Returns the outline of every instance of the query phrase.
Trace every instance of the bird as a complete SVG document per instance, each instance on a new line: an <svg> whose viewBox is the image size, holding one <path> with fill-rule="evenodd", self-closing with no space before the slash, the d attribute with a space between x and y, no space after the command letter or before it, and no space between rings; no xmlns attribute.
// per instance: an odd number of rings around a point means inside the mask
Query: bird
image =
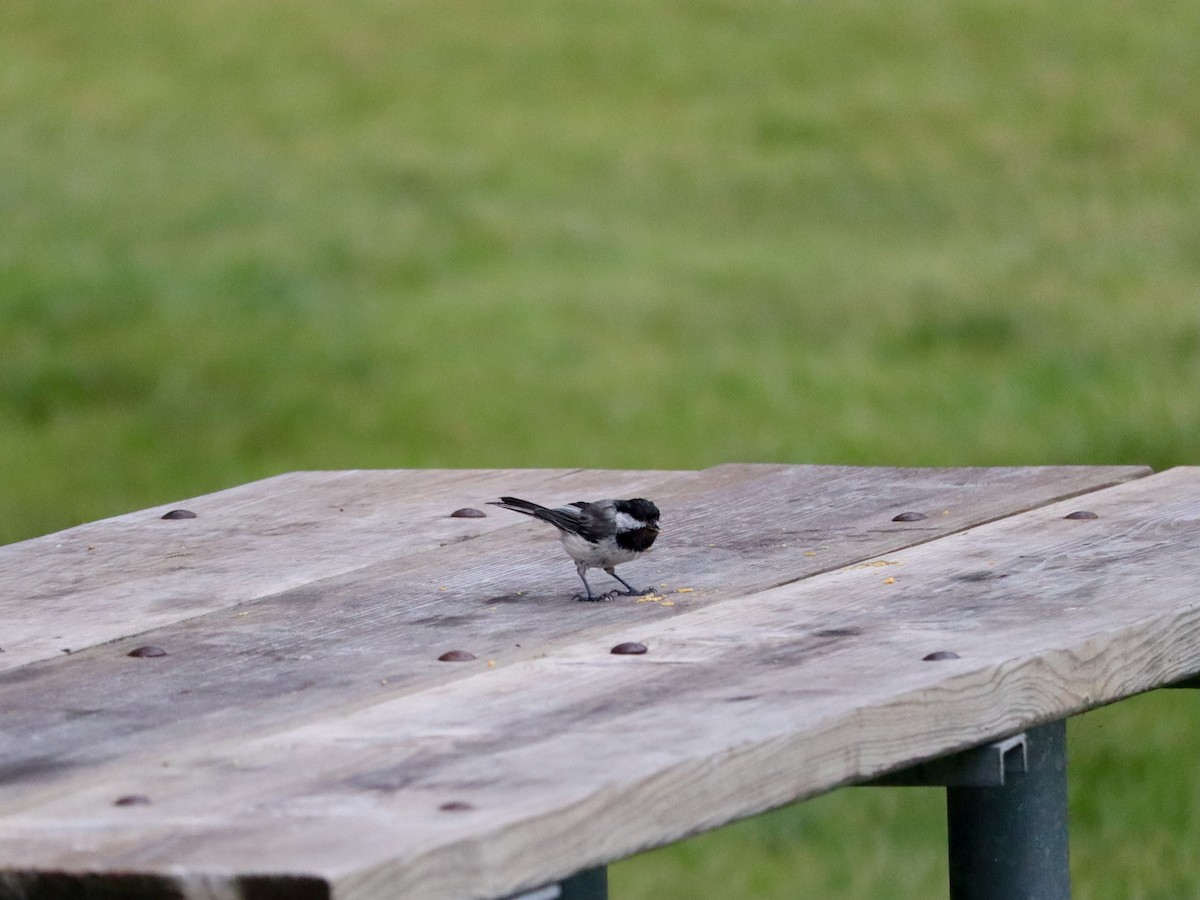
<svg viewBox="0 0 1200 900"><path fill-rule="evenodd" d="M615 567L638 557L652 546L659 534L660 511L653 502L644 498L578 501L562 506L550 508L519 498L506 496L488 503L548 522L559 530L563 546L576 563L577 572L584 585L585 593L575 595L575 599L583 601L604 601L616 596L638 596L650 593L652 589L639 590L615 572ZM627 591L614 591L604 594L594 594L586 576L587 569L600 568L623 585Z"/></svg>

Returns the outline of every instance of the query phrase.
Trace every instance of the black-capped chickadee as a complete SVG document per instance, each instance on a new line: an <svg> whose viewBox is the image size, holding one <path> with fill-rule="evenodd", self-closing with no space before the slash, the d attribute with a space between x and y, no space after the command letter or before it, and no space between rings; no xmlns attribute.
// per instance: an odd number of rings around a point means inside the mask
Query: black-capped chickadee
<svg viewBox="0 0 1200 900"><path fill-rule="evenodd" d="M615 572L615 566L633 560L652 546L659 533L659 510L654 503L646 499L579 501L561 507L549 508L514 497L502 497L500 501L491 504L543 520L558 528L564 548L575 561L578 573L585 586L586 595L577 594L575 599L591 601L605 600L614 595L631 596L649 593L651 589L640 592ZM600 568L624 585L628 591L594 595L584 573L590 568Z"/></svg>

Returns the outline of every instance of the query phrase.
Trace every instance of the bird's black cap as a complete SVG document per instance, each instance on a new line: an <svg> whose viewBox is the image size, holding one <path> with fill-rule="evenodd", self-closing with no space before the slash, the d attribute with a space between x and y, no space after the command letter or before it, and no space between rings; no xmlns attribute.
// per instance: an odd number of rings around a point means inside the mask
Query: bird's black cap
<svg viewBox="0 0 1200 900"><path fill-rule="evenodd" d="M641 521L657 521L661 515L658 508L652 501L642 498L634 498L627 500L618 500L614 501L614 507L617 512L625 513Z"/></svg>

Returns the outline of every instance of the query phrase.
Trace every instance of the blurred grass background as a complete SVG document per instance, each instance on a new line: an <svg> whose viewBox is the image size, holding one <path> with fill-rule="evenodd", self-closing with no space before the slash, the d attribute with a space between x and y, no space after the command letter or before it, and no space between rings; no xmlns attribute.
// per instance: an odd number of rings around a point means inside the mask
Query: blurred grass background
<svg viewBox="0 0 1200 900"><path fill-rule="evenodd" d="M5 0L0 6L0 543L291 469L505 465L701 467L728 460L910 465L1145 463L1159 467L1200 462L1200 23L1193 0L745 0L546 2L234 0ZM936 790L847 790L614 866L614 897L933 897L945 895L944 824ZM1149 696L1072 723L1073 854L1077 899L1200 898L1196 701L1183 694Z"/></svg>

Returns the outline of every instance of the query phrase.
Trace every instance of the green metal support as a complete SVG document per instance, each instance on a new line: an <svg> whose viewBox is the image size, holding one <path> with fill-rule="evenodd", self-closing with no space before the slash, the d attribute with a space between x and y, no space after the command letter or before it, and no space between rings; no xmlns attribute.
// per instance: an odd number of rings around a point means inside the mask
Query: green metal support
<svg viewBox="0 0 1200 900"><path fill-rule="evenodd" d="M1070 900L1068 841L1065 722L1057 721L999 741L891 773L868 784L883 786L942 786L946 788L950 900Z"/></svg>
<svg viewBox="0 0 1200 900"><path fill-rule="evenodd" d="M608 900L607 866L601 866L595 868L582 871L560 883L560 900Z"/></svg>
<svg viewBox="0 0 1200 900"><path fill-rule="evenodd" d="M947 818L949 845L950 900L1070 900L1065 720L1027 730L1025 737L1027 771L1007 774L1003 786L960 786L947 788Z"/></svg>
<svg viewBox="0 0 1200 900"><path fill-rule="evenodd" d="M510 900L608 900L607 866L600 866L590 869L584 870L558 883L510 898Z"/></svg>
<svg viewBox="0 0 1200 900"><path fill-rule="evenodd" d="M882 786L943 786L946 790L949 861L950 900L1070 900L1068 842L1065 720L1027 730L1022 734L886 775L868 784ZM521 895L511 900L608 900L607 867L587 869L557 884Z"/></svg>

